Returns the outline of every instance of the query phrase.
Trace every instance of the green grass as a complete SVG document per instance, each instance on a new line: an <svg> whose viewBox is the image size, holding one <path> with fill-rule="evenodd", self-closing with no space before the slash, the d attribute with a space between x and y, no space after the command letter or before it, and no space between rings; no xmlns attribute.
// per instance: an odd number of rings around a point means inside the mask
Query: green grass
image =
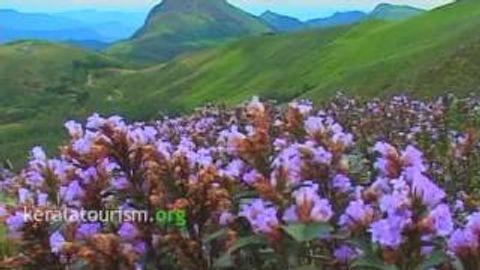
<svg viewBox="0 0 480 270"><path fill-rule="evenodd" d="M35 42L23 42L0 47L0 138L0 159L11 158L18 166L32 146L43 145L53 152L62 138L62 123L68 119L83 119L94 111L106 114L120 114L132 119L153 119L164 113L184 113L209 101L233 105L256 95L285 102L298 98L309 98L321 103L340 90L348 94L364 97L393 95L406 92L416 96L435 96L450 91L462 95L479 89L480 81L480 1L461 1L404 21L368 21L349 27L246 38L196 53L184 54L166 63L139 70L129 69L108 57L61 45Z"/></svg>
<svg viewBox="0 0 480 270"><path fill-rule="evenodd" d="M52 149L62 136L62 122L71 117L86 115L85 105L91 97L87 86L89 82L88 73L95 69L112 66L121 66L118 62L101 55L66 46L37 41L25 41L8 44L0 47L0 160L11 159L18 165L18 161L24 160L29 149L36 145L44 145Z"/></svg>
<svg viewBox="0 0 480 270"><path fill-rule="evenodd" d="M108 76L98 81L97 87L112 92L111 96L116 96L115 103L123 104L122 109L149 116L160 110L186 110L210 101L234 104L255 94L284 101L297 97L308 97L320 102L340 89L349 94L364 96L383 95L406 92L419 96L431 96L450 91L462 94L474 89L480 82L478 59L480 16L480 3L473 1L465 1L460 3L449 5L405 21L397 22L370 21L348 28L249 38L204 52L180 57L160 67L132 73ZM114 95L114 91L122 95Z"/></svg>

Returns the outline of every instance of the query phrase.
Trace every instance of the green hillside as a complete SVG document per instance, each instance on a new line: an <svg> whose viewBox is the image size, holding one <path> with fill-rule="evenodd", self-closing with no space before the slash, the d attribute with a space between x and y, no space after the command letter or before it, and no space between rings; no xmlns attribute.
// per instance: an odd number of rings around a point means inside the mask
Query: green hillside
<svg viewBox="0 0 480 270"><path fill-rule="evenodd" d="M437 9L402 22L367 21L354 27L250 38L208 51L178 58L165 65L138 72L120 73L99 78L95 86L110 92L111 104L123 104L125 112L131 110L142 116L149 116L161 109L182 110L189 109L208 101L219 101L231 104L241 101L252 95L259 95L284 101L299 97L308 97L321 101L339 90L355 95L366 96L408 92L417 95L432 95L450 91L461 93L476 89L480 82L478 59L479 54L480 1L465 1Z"/></svg>
<svg viewBox="0 0 480 270"><path fill-rule="evenodd" d="M23 159L26 152L30 147L37 144L52 145L57 142L63 132L60 132L62 121L67 117L83 113L86 105L90 99L90 93L86 90L90 79L89 71L105 67L120 66L119 63L104 56L68 46L35 41L26 41L0 46L0 160L7 158L14 160Z"/></svg>
<svg viewBox="0 0 480 270"><path fill-rule="evenodd" d="M225 0L164 0L151 11L144 26L129 40L116 44L109 49L108 53L121 59L143 63L151 63L164 61L184 52L188 52L215 45L221 42L240 37L268 32L272 30L259 19L231 5Z"/></svg>
<svg viewBox="0 0 480 270"><path fill-rule="evenodd" d="M395 5L383 3L378 5L369 15L370 18L382 20L402 20L407 19L411 17L419 15L425 12L425 10L405 5Z"/></svg>
<svg viewBox="0 0 480 270"><path fill-rule="evenodd" d="M450 91L460 94L478 90L480 78L480 1L462 1L416 16L405 21L366 21L360 24L345 27L294 33L249 37L200 52L182 55L166 63L140 70L130 70L107 57L66 46L35 42L22 42L0 47L0 158L9 157L16 161L24 159L26 150L37 144L50 146L59 139L62 121L69 118L83 117L95 111L107 114L119 113L133 119L150 119L166 112L182 113L210 101L232 105L256 95L285 102L297 98L311 98L317 101L325 100L339 90L354 95L365 97L376 95L388 95L408 92L418 96L430 96Z"/></svg>

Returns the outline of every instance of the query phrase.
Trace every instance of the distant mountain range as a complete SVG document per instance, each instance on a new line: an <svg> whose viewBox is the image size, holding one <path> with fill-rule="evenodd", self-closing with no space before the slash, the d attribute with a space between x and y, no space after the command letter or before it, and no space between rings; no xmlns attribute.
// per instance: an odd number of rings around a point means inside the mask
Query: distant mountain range
<svg viewBox="0 0 480 270"><path fill-rule="evenodd" d="M25 13L12 10L0 10L0 42L6 42L25 39L39 39L58 42L63 42L88 49L99 50L108 49L108 53L126 60L146 64L154 63L170 59L181 53L213 46L226 41L249 35L255 35L276 32L289 32L312 28L324 28L340 26L357 23L370 18L385 20L401 20L425 12L423 10L408 6L400 6L388 4L380 4L369 14L359 11L338 12L326 18L313 19L303 22L298 19L268 11L257 17L241 10L231 5L225 0L165 0L151 11L149 15L139 12L129 12L86 10L78 10L52 14L36 13Z"/></svg>
<svg viewBox="0 0 480 270"><path fill-rule="evenodd" d="M254 95L284 102L297 98L309 98L319 101L327 99L339 90L362 97L397 94L402 90L420 96L435 96L446 91L462 94L477 90L480 83L480 42L477 35L480 24L480 1L459 1L401 21L397 17L363 20L355 24L323 28L305 28L301 31L274 34L282 24L267 23L222 1L212 0L166 0L152 11L145 25L128 40L107 49L108 55L59 44L36 41L19 41L0 46L0 159L7 156L21 163L25 158L24 153L34 145L56 146L62 134L61 122L70 119L81 119L95 111L108 115L121 114L133 120L146 120L156 118L162 113L183 113L207 102L218 102L228 105L234 105ZM148 68L138 68L125 62L148 61ZM112 49L119 45L124 46L117 58ZM88 41L88 46L99 46Z"/></svg>
<svg viewBox="0 0 480 270"><path fill-rule="evenodd" d="M355 11L337 12L328 17L324 18L313 19L303 22L295 18L283 15L270 11L263 13L260 17L264 22L279 32L289 32L309 28L324 28L342 26L357 23L367 19L373 19L386 20L390 21L407 19L425 12L425 10L403 5L381 4L376 6L374 10L369 13L367 13L360 11Z"/></svg>
<svg viewBox="0 0 480 270"><path fill-rule="evenodd" d="M4 9L0 11L0 42L7 42L22 39L40 39L52 41L60 41L77 42L94 41L105 44L130 37L142 24L144 20L145 14L139 13L109 12L90 10L83 10L53 14L35 13L25 13L12 10L6 10Z"/></svg>
<svg viewBox="0 0 480 270"><path fill-rule="evenodd" d="M260 19L264 21L267 24L273 29L276 31L280 32L287 31L293 31L298 30L304 27L304 23L298 19L296 18L283 15L271 11L267 11L260 15Z"/></svg>

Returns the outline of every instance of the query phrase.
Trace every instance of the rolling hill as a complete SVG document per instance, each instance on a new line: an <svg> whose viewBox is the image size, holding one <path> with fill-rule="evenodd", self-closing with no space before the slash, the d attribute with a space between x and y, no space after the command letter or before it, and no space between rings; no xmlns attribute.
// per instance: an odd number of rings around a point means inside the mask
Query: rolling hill
<svg viewBox="0 0 480 270"><path fill-rule="evenodd" d="M405 5L396 5L383 3L378 5L369 15L370 18L382 20L402 20L407 19L411 17L419 15L425 12L425 10Z"/></svg>
<svg viewBox="0 0 480 270"><path fill-rule="evenodd" d="M360 22L367 18L367 14L363 12L359 11L350 11L348 12L337 12L330 16L325 18L313 19L306 22L305 23L306 26L312 28L324 28L340 26L352 24Z"/></svg>
<svg viewBox="0 0 480 270"><path fill-rule="evenodd" d="M480 26L480 1L464 1L448 5L404 21L385 21L369 20L357 25L304 32L249 38L200 53L182 56L164 65L134 72L111 74L97 80L96 86L102 89L110 89L111 104L129 103L121 108L140 117L148 117L162 109L179 111L187 110L210 101L216 101L235 104L254 94L286 101L298 97L308 97L317 100L326 99L338 90L361 96L383 95L406 92L421 96L438 94L447 91L462 93L475 89L480 82L480 76L475 76L480 69L475 63L479 52L474 49L478 47L480 36L477 30ZM435 72L450 72L447 77L437 77Z"/></svg>
<svg viewBox="0 0 480 270"><path fill-rule="evenodd" d="M16 161L25 159L25 151L38 144L49 146L57 142L63 134L61 124L67 118L85 114L90 93L86 89L89 82L89 72L96 69L108 67L121 67L120 63L105 56L68 46L37 41L14 42L0 47L0 161L9 158Z"/></svg>
<svg viewBox="0 0 480 270"><path fill-rule="evenodd" d="M129 40L114 45L107 51L111 55L129 61L134 60L141 63L150 63L166 61L184 52L188 52L212 46L222 42L241 37L269 32L272 30L259 19L231 5L225 0L164 0L151 11L144 26Z"/></svg>
<svg viewBox="0 0 480 270"><path fill-rule="evenodd" d="M286 102L296 98L310 98L316 101L326 100L339 90L349 94L364 97L398 94L404 92L419 96L432 96L451 91L461 95L473 91L479 91L480 79L480 33L480 2L466 0L439 8L402 21L367 20L355 25L290 33L248 37L194 53L183 54L165 63L138 70L127 69L123 64L108 57L61 45L33 42L15 43L0 47L0 116L0 158L9 157L18 162L23 159L26 150L37 144L50 146L59 139L62 122L66 119L83 117L95 111L106 114L121 114L133 119L153 119L164 113L183 113L207 102L217 102L233 105L255 95Z"/></svg>

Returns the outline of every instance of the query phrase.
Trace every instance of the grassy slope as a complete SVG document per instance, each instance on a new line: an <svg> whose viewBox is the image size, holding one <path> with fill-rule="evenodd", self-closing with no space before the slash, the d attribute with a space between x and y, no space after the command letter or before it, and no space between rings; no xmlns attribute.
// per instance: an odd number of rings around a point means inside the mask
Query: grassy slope
<svg viewBox="0 0 480 270"><path fill-rule="evenodd" d="M137 112L138 117L154 115L159 109L181 110L189 109L209 101L218 101L233 104L256 94L285 101L299 96L322 100L339 90L363 96L382 95L406 91L419 95L435 95L452 89L461 94L473 89L480 83L479 66L475 64L478 54L479 34L477 30L480 26L480 3L471 0L460 3L444 7L406 21L398 22L369 21L350 28L337 29L244 39L217 49L178 58L164 66L127 74L121 73L100 79L96 87L108 90L112 103L124 104L123 110ZM98 104L99 107L108 107L108 104ZM449 75L441 78L437 73Z"/></svg>
<svg viewBox="0 0 480 270"><path fill-rule="evenodd" d="M147 119L156 117L163 111L183 112L210 101L234 104L256 95L286 101L299 97L307 97L321 102L338 90L361 96L387 95L407 90L417 95L435 95L451 89L459 94L478 89L480 82L479 70L480 46L478 28L480 24L480 4L473 0L465 2L445 7L403 22L390 22L370 21L352 27L249 38L214 49L182 56L165 64L138 71L118 68L119 64L99 55L64 46L41 43L20 43L0 47L0 158L9 157L17 161L23 159L27 150L37 144L51 146L58 141L62 122L68 118L82 117L95 111L109 114L118 113L136 119ZM110 67L94 72L87 72L85 66L92 66L92 62L98 67Z"/></svg>
<svg viewBox="0 0 480 270"><path fill-rule="evenodd" d="M23 159L27 151L34 145L54 146L64 132L60 132L62 121L70 117L87 113L86 105L90 98L86 85L88 81L87 69L120 65L107 57L63 45L55 45L50 43L33 41L10 43L0 47L0 160L7 158L17 161Z"/></svg>
<svg viewBox="0 0 480 270"><path fill-rule="evenodd" d="M264 24L257 18L229 4L223 0L171 0L163 2L155 7L150 14L144 26L129 40L115 44L106 52L127 61L132 61L143 64L148 64L168 60L181 53L213 46L228 40L254 34L264 33L270 31L269 27Z"/></svg>

